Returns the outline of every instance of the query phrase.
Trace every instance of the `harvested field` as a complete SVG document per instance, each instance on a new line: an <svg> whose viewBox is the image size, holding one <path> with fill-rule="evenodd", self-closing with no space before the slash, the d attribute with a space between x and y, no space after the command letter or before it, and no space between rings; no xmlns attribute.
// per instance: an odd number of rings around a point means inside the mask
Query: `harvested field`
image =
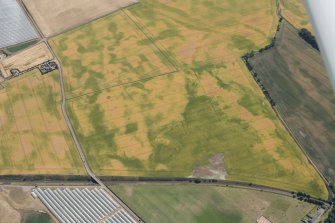
<svg viewBox="0 0 335 223"><path fill-rule="evenodd" d="M0 174L62 174L75 175L86 174L61 112L60 106L61 102L59 81L57 72L51 73L45 76L41 76L37 70L33 71L16 78L7 81L3 84L5 88L0 91Z"/></svg>
<svg viewBox="0 0 335 223"><path fill-rule="evenodd" d="M123 184L111 186L112 190L134 210L144 221L149 223L154 222L182 222L186 223L191 222L206 223L204 222L219 223L246 223L255 222L262 215L269 219L272 223L293 222L299 222L307 213L313 209L314 205L304 203L292 198L273 194L243 189L221 187L207 186L173 185L163 185L147 184L143 185L135 184L131 185Z"/></svg>
<svg viewBox="0 0 335 223"><path fill-rule="evenodd" d="M295 137L325 176L335 181L335 125L333 124L335 119L335 97L324 65L320 53L299 37L297 30L288 23L284 22L277 36L277 41L275 47L251 58L250 62L265 87L277 103L276 109L285 121Z"/></svg>
<svg viewBox="0 0 335 223"><path fill-rule="evenodd" d="M263 47L275 32L277 24L274 1L261 1L253 2L242 0L238 5L233 1L213 1L211 5L206 1L174 1L142 0L141 3L99 20L53 38L51 42L64 67L67 100L69 113L92 169L99 175L111 175L167 177L167 176L180 177L191 176L198 168L220 169L221 173L218 177L224 177L233 180L257 183L292 190L300 190L316 196L326 197L327 193L324 183L302 152L287 132L254 81L240 58L244 53ZM217 164L213 164L212 158L219 155L224 158Z"/></svg>
<svg viewBox="0 0 335 223"><path fill-rule="evenodd" d="M34 199L31 195L31 191L32 187L7 186L0 186L0 223L30 223L35 221L28 221L31 216L40 216L43 212L44 220L48 219L50 221L42 221L45 222L56 222L56 221L44 206L38 199Z"/></svg>
<svg viewBox="0 0 335 223"><path fill-rule="evenodd" d="M23 0L25 5L34 19L45 36L50 36L61 33L72 28L79 26L100 17L110 13L134 3L138 2L138 0L101 0L97 1L87 0L59 0L55 1L51 0Z"/></svg>
<svg viewBox="0 0 335 223"><path fill-rule="evenodd" d="M40 43L38 44L33 46L12 56L8 57L0 62L0 70L4 77L8 77L11 76L10 70L13 69L17 69L22 72L23 71L25 71L42 63L53 59L53 57L46 45L45 43Z"/></svg>
<svg viewBox="0 0 335 223"><path fill-rule="evenodd" d="M307 10L305 9L304 0L280 0L281 9L282 11L282 15L298 29L305 28L311 31L313 31L313 29L309 20L309 17L307 13Z"/></svg>

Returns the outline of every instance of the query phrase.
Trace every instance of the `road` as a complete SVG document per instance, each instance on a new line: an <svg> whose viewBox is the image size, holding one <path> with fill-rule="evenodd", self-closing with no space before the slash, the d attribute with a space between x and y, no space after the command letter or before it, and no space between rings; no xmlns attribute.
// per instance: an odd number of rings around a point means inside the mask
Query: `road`
<svg viewBox="0 0 335 223"><path fill-rule="evenodd" d="M121 184L168 184L191 185L198 185L215 186L222 187L241 188L245 189L254 190L270 193L286 196L293 197L293 195L291 191L261 185L244 182L235 181L221 180L214 180L216 181L208 180L200 180L201 182L196 183L197 179L191 179L186 178L181 180L168 180L170 179L163 180L153 179L155 178L148 180L139 180L134 178L134 180L119 180L107 181L109 180L104 181L105 183L110 185Z"/></svg>

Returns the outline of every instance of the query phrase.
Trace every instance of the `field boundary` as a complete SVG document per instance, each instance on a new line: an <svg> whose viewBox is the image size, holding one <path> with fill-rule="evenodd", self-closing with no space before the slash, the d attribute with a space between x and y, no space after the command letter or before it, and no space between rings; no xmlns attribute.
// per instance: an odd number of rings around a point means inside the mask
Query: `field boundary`
<svg viewBox="0 0 335 223"><path fill-rule="evenodd" d="M62 180L66 181L81 180L83 181L90 180L90 176L86 175L53 175L33 174L27 174L21 175L13 174L15 175L6 174L4 175L0 175L0 181L5 181L9 180L18 181L32 181L51 180Z"/></svg>
<svg viewBox="0 0 335 223"><path fill-rule="evenodd" d="M119 87L133 84L139 82L148 80L163 76L167 76L175 73L179 71L171 71L169 72L168 72L160 74L153 76L140 79L132 81L119 84L117 84L103 88L93 91L88 92L78 95L71 97L66 97L66 100L69 101L85 96L95 94L103 91L107 89L110 89Z"/></svg>
<svg viewBox="0 0 335 223"><path fill-rule="evenodd" d="M125 10L121 9L121 11L130 21L134 23L134 24L138 29L152 44L152 45L156 47L162 56L164 56L167 61L174 67L175 71L177 71L179 70L177 65L173 62L171 57L165 54L168 52L162 45L163 50L158 47L158 46L151 36L151 34L149 34L145 33L150 31L144 31L144 25L140 25L138 21L136 22L131 16L127 14Z"/></svg>

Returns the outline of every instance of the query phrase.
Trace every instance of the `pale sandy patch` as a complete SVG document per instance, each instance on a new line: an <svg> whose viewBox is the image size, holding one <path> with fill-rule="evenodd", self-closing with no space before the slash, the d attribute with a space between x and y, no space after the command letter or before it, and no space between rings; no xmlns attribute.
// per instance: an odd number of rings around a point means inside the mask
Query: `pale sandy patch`
<svg viewBox="0 0 335 223"><path fill-rule="evenodd" d="M24 3L34 18L44 35L51 36L63 32L67 30L86 23L112 12L117 11L118 9L137 2L137 0L115 0L111 1L105 0L99 1L99 5L97 2L89 0L61 0L57 1L47 0L23 0ZM49 9L52 4L52 10Z"/></svg>

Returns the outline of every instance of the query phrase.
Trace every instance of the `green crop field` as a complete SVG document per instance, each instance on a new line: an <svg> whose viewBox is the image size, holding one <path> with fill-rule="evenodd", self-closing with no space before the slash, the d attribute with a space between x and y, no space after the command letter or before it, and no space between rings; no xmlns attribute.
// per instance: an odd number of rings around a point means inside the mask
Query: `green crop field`
<svg viewBox="0 0 335 223"><path fill-rule="evenodd" d="M126 185L121 184L112 186L112 190L134 210L144 221L149 223L154 222L168 223L169 222L182 222L186 223L190 222L233 223L246 223L255 222L259 217L263 216L269 219L272 223L293 222L298 222L310 211L314 208L314 206L289 197L262 192L244 189L209 186L166 185L144 184L140 184Z"/></svg>
<svg viewBox="0 0 335 223"><path fill-rule="evenodd" d="M303 191L316 196L327 197L325 184L285 129L253 80L240 58L244 53L264 47L275 32L278 20L275 11L275 2L263 0L255 2L241 0L238 4L234 1L175 1L143 0L138 4L53 38L50 42L61 62L64 68L67 102L70 116L92 169L99 175L182 177L188 176L227 179L258 183L290 190Z"/></svg>

